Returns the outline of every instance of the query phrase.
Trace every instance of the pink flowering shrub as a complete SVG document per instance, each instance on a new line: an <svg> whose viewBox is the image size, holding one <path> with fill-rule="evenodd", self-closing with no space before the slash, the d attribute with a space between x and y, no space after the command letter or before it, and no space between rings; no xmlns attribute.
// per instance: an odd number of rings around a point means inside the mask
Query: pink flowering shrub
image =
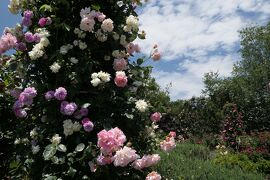
<svg viewBox="0 0 270 180"><path fill-rule="evenodd" d="M153 98L154 94L152 89L157 87L150 75L152 67L148 66L141 66L147 59L159 60L161 56L155 46L149 57L145 59L138 44L133 43L136 38L145 39L145 32L139 29L139 22L135 10L138 1L123 1L119 4L114 1L71 1L47 0L43 1L30 1L9 9L13 13L19 12L23 16L20 23L13 28L6 28L4 33L0 40L0 55L11 49L16 51L12 58L0 59L1 72L9 73L9 76L3 76L3 81L12 83L4 87L4 96L10 99L11 103L7 105L13 113L14 122L14 144L16 151L9 159L19 165L10 171L10 177L17 179L25 178L30 179L135 179L159 179L158 173L151 173L147 176L151 167L155 166L160 160L160 156L152 153L159 141L156 135L158 126L156 124L161 118L163 107ZM172 149L173 134L168 145L164 144L165 149ZM134 61L135 53L139 58Z"/></svg>

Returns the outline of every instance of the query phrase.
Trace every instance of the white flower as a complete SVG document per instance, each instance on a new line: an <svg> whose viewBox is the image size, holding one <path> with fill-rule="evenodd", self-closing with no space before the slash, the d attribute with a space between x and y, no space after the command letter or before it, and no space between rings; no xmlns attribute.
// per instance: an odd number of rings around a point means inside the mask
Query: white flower
<svg viewBox="0 0 270 180"><path fill-rule="evenodd" d="M75 34L79 34L81 32L79 28L75 28L74 31Z"/></svg>
<svg viewBox="0 0 270 180"><path fill-rule="evenodd" d="M30 131L30 136L31 138L35 138L38 134L36 130L36 128L34 128L34 129Z"/></svg>
<svg viewBox="0 0 270 180"><path fill-rule="evenodd" d="M79 38L84 39L86 37L86 33L80 32L78 35Z"/></svg>
<svg viewBox="0 0 270 180"><path fill-rule="evenodd" d="M79 60L74 57L71 57L70 60L73 64L77 64Z"/></svg>
<svg viewBox="0 0 270 180"><path fill-rule="evenodd" d="M50 43L51 42L47 39L49 38L43 37L42 37L39 44L40 44L44 47L47 47Z"/></svg>
<svg viewBox="0 0 270 180"><path fill-rule="evenodd" d="M145 112L148 107L148 104L144 101L146 100L139 100L135 102L136 106L135 107L141 112Z"/></svg>
<svg viewBox="0 0 270 180"><path fill-rule="evenodd" d="M68 53L68 49L69 50L67 46L64 45L60 47L60 53L64 55Z"/></svg>
<svg viewBox="0 0 270 180"><path fill-rule="evenodd" d="M113 36L114 40L118 40L120 37L118 33L113 33Z"/></svg>
<svg viewBox="0 0 270 180"><path fill-rule="evenodd" d="M128 18L127 16L126 23L127 27L124 27L124 31L128 32L133 31L138 31L138 24L139 26L138 18L132 15L131 14Z"/></svg>
<svg viewBox="0 0 270 180"><path fill-rule="evenodd" d="M91 78L94 79L98 78L98 73L92 73Z"/></svg>
<svg viewBox="0 0 270 180"><path fill-rule="evenodd" d="M102 32L100 28L99 31L98 29L95 35L98 40L102 42L105 42L107 39L107 35L103 33Z"/></svg>
<svg viewBox="0 0 270 180"><path fill-rule="evenodd" d="M109 82L110 80L110 74L102 71L101 71L98 73L98 77L104 82Z"/></svg>
<svg viewBox="0 0 270 180"><path fill-rule="evenodd" d="M96 87L101 83L102 83L100 79L99 78L95 78L91 80L91 84L95 87Z"/></svg>
<svg viewBox="0 0 270 180"><path fill-rule="evenodd" d="M64 132L65 136L72 135L73 133L73 124L71 120L69 118L67 121L66 119L63 123Z"/></svg>
<svg viewBox="0 0 270 180"><path fill-rule="evenodd" d="M114 28L113 23L114 22L110 19L105 19L102 23L101 27L103 31L108 32L112 32Z"/></svg>
<svg viewBox="0 0 270 180"><path fill-rule="evenodd" d="M74 46L78 46L79 45L79 41L78 40L74 40L73 43Z"/></svg>
<svg viewBox="0 0 270 180"><path fill-rule="evenodd" d="M55 62L50 66L50 70L54 73L56 73L60 71L58 70L62 67L56 62Z"/></svg>
<svg viewBox="0 0 270 180"><path fill-rule="evenodd" d="M37 154L40 150L40 146L38 145L36 146L32 146L32 152L33 154Z"/></svg>
<svg viewBox="0 0 270 180"><path fill-rule="evenodd" d="M79 122L75 122L73 125L73 132L77 132L80 131L80 130L82 126Z"/></svg>
<svg viewBox="0 0 270 180"><path fill-rule="evenodd" d="M15 146L16 145L21 143L21 139L20 138L16 138L14 142Z"/></svg>
<svg viewBox="0 0 270 180"><path fill-rule="evenodd" d="M124 146L124 148L117 151L116 152L116 153L114 157L115 161L114 159L114 165L117 166L124 167L128 165L130 163L139 158L139 157L136 153L136 151L128 147Z"/></svg>
<svg viewBox="0 0 270 180"><path fill-rule="evenodd" d="M52 143L53 144L57 145L60 144L61 140L61 136L60 138L59 134L55 134L50 140Z"/></svg>
<svg viewBox="0 0 270 180"><path fill-rule="evenodd" d="M120 40L120 44L125 47L128 43L126 40L126 36L125 35L121 35Z"/></svg>
<svg viewBox="0 0 270 180"><path fill-rule="evenodd" d="M84 42L80 41L79 43L79 47L82 51L83 50L87 48L87 44Z"/></svg>

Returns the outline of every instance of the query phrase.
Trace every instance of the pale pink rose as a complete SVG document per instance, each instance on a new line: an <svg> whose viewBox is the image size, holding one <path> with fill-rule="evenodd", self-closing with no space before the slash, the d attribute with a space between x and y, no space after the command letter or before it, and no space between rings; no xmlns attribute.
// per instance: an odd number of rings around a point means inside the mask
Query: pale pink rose
<svg viewBox="0 0 270 180"><path fill-rule="evenodd" d="M155 61L156 61L160 60L161 56L161 53L156 49L155 49L151 56L151 58Z"/></svg>
<svg viewBox="0 0 270 180"><path fill-rule="evenodd" d="M127 64L128 64L126 59L122 58L120 59L115 59L113 65L114 70L118 71L122 71L127 69Z"/></svg>
<svg viewBox="0 0 270 180"><path fill-rule="evenodd" d="M135 160L132 164L133 168L138 169L136 170L141 170L141 169L156 165L160 160L160 156L158 154L155 154L151 155L145 155L140 159Z"/></svg>
<svg viewBox="0 0 270 180"><path fill-rule="evenodd" d="M111 156L103 156L102 154L98 156L96 160L98 165L103 166L104 165L111 164L113 162L114 158Z"/></svg>
<svg viewBox="0 0 270 180"><path fill-rule="evenodd" d="M104 130L100 131L97 135L98 137L98 147L102 148L101 149L101 152L105 154L109 154L116 151L121 148L126 140L126 137L122 131L118 128L117 127L108 131Z"/></svg>
<svg viewBox="0 0 270 180"><path fill-rule="evenodd" d="M118 71L116 72L116 76L114 80L114 81L116 85L116 86L121 87L125 87L126 86L128 81L127 77L123 71Z"/></svg>
<svg viewBox="0 0 270 180"><path fill-rule="evenodd" d="M80 29L84 31L87 31L92 32L94 28L95 22L95 20L94 19L85 17L85 18L82 19L80 25Z"/></svg>
<svg viewBox="0 0 270 180"><path fill-rule="evenodd" d="M110 19L106 19L102 22L101 29L105 32L112 32L114 28L113 21Z"/></svg>
<svg viewBox="0 0 270 180"><path fill-rule="evenodd" d="M134 150L129 147L126 147L126 146L122 149L118 150L114 156L114 165L117 166L123 167L127 166L130 162L132 162L138 158L140 157L136 154L136 150Z"/></svg>
<svg viewBox="0 0 270 180"><path fill-rule="evenodd" d="M88 164L90 168L91 173L92 172L96 172L98 166L96 165L98 164L95 164L91 161L89 161Z"/></svg>
<svg viewBox="0 0 270 180"><path fill-rule="evenodd" d="M150 118L153 122L156 122L160 121L161 117L162 117L161 113L157 112L156 112L152 114Z"/></svg>
<svg viewBox="0 0 270 180"><path fill-rule="evenodd" d="M158 172L153 171L147 175L146 180L161 180L161 178L160 174L156 173Z"/></svg>
<svg viewBox="0 0 270 180"><path fill-rule="evenodd" d="M166 140L162 141L160 144L161 149L166 152L170 152L171 151L176 147L175 140L172 136L171 138L166 138Z"/></svg>
<svg viewBox="0 0 270 180"><path fill-rule="evenodd" d="M127 52L131 55L135 52L139 53L141 50L138 44L130 43L126 46L126 48Z"/></svg>
<svg viewBox="0 0 270 180"><path fill-rule="evenodd" d="M95 16L98 20L100 22L104 21L105 17L106 19L106 15L104 15L104 14L100 12L96 12Z"/></svg>

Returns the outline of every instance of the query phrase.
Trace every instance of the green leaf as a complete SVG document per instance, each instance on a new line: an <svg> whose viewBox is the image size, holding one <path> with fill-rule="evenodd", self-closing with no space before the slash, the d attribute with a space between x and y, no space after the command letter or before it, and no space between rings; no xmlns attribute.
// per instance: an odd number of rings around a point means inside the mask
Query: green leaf
<svg viewBox="0 0 270 180"><path fill-rule="evenodd" d="M47 12L45 11L49 12L52 12L52 7L49 5L46 4L42 5L39 9L39 11Z"/></svg>
<svg viewBox="0 0 270 180"><path fill-rule="evenodd" d="M99 11L100 9L100 5L98 4L92 4L91 7L93 10Z"/></svg>
<svg viewBox="0 0 270 180"><path fill-rule="evenodd" d="M138 60L137 58L137 64L139 65L143 64L144 60L143 58L139 58Z"/></svg>
<svg viewBox="0 0 270 180"><path fill-rule="evenodd" d="M63 24L64 29L67 29L65 30L70 31L71 29L72 28L68 25L64 23Z"/></svg>
<svg viewBox="0 0 270 180"><path fill-rule="evenodd" d="M80 145L79 143L75 149L76 152L80 152L83 151L84 147L85 149L85 145L82 143L80 143Z"/></svg>
<svg viewBox="0 0 270 180"><path fill-rule="evenodd" d="M49 176L44 179L45 180L57 180L57 177L55 176Z"/></svg>
<svg viewBox="0 0 270 180"><path fill-rule="evenodd" d="M72 177L74 176L77 171L77 170L71 167L70 167L68 171L68 175Z"/></svg>
<svg viewBox="0 0 270 180"><path fill-rule="evenodd" d="M43 156L45 160L48 160L54 156L57 150L56 151L56 146L52 144L51 144L47 146L46 145L44 152L43 151Z"/></svg>
<svg viewBox="0 0 270 180"><path fill-rule="evenodd" d="M62 144L60 144L57 146L57 150L61 152L66 152L67 150L66 146Z"/></svg>

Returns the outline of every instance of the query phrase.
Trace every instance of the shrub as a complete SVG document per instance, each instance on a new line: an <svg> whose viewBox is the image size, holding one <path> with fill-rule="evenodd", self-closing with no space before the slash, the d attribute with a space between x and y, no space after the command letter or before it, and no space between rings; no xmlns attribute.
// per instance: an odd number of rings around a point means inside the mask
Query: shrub
<svg viewBox="0 0 270 180"><path fill-rule="evenodd" d="M157 45L153 47L149 57L141 57L139 45L133 43L136 38L145 39L145 32L139 30L139 23L135 8L141 2L132 0L116 1L54 0L33 1L23 0L19 1L11 0L9 10L13 13L21 13L23 21L14 28L6 28L4 33L0 40L0 56L11 48L16 50L12 57L1 56L0 62L1 72L7 72L10 76L1 76L0 89L4 97L11 98L12 104L8 103L5 108L13 111L12 124L8 126L15 136L11 138L15 146L15 151L8 155L11 170L9 174L11 179L124 179L122 178L141 179L147 171L139 171L131 164L145 154L151 154L157 142L155 131L156 127L150 118L152 113L164 110L164 105L168 100L167 94L160 92L158 87L150 76L152 67L142 65L147 59L160 60L160 55ZM8 115L5 111L0 117ZM6 85L2 87L2 78ZM161 96L163 101L156 101Z"/></svg>
<svg viewBox="0 0 270 180"><path fill-rule="evenodd" d="M155 167L162 175L164 179L201 179L206 179L204 180L213 179L232 179L238 180L242 179L245 180L247 179L252 180L254 179L259 180L259 179L263 180L265 178L259 174L243 172L240 168L236 167L232 169L222 166L214 164L210 161L202 159L208 159L210 154L208 148L201 145L187 144L178 144L176 148L172 153L168 154L162 152L160 153L161 159L160 163ZM208 157L204 155L200 156L201 152L208 153Z"/></svg>
<svg viewBox="0 0 270 180"><path fill-rule="evenodd" d="M216 164L222 165L227 167L230 168L240 167L243 170L247 172L257 172L262 173L269 174L270 165L270 161L259 157L251 159L247 155L238 153L239 154L231 154L223 155L219 155L213 159L213 162Z"/></svg>

